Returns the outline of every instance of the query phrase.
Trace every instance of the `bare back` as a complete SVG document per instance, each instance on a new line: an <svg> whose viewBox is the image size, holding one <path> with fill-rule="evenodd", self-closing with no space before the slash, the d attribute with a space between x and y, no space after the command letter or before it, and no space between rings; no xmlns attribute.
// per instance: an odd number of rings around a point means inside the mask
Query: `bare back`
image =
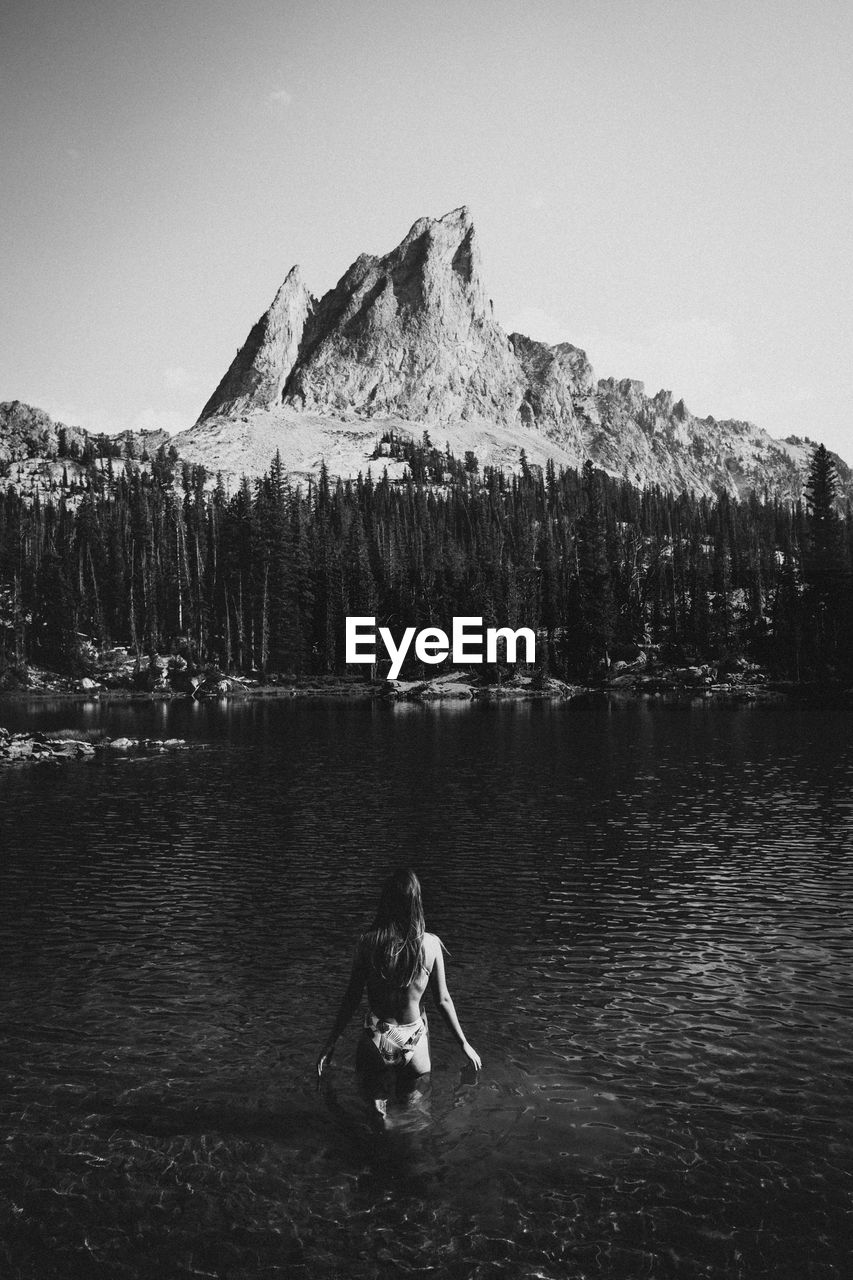
<svg viewBox="0 0 853 1280"><path fill-rule="evenodd" d="M414 1023L420 1015L423 997L426 991L435 962L436 952L441 948L438 939L434 934L425 933L422 946L421 966L412 982L405 988L394 987L378 975L370 963L368 955L362 954L369 1003L372 1010L378 1018L404 1024Z"/></svg>

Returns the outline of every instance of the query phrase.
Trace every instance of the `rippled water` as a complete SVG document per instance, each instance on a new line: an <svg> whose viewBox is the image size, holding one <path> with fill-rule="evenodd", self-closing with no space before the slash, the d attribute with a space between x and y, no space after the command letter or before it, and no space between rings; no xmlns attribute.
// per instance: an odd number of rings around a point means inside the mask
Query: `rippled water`
<svg viewBox="0 0 853 1280"><path fill-rule="evenodd" d="M126 707L0 707L0 724L103 727L113 735L187 736L200 748L182 755L22 768L0 775L0 1022L1 1026L0 1271L26 1277L330 1276L731 1277L847 1277L853 1218L853 737L850 706L692 704L592 699L557 705L418 707L332 701ZM434 1016L432 1089L415 1105L393 1104L380 1130L359 1098L353 1071L354 1024L341 1042L327 1086L316 1092L313 1064L345 981L355 934L369 921L382 876L399 861L421 872L429 924L449 946L448 977L465 1030L485 1061L480 1078L469 1077L440 1020Z"/></svg>

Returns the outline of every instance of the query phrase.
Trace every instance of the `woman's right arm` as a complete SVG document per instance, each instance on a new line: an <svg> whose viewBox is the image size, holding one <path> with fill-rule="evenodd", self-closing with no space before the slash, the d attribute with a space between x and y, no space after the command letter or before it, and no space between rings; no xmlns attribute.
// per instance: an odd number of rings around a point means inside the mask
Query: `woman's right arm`
<svg viewBox="0 0 853 1280"><path fill-rule="evenodd" d="M360 942L355 952L349 981L341 1001L334 1023L317 1060L317 1070L318 1078L322 1077L323 1073L331 1058L338 1039L360 1003L366 980L366 972L363 959L362 947Z"/></svg>
<svg viewBox="0 0 853 1280"><path fill-rule="evenodd" d="M435 955L429 981L436 1004L443 1019L455 1036L465 1054L473 1064L476 1070L480 1070L482 1063L479 1055L466 1039L457 1016L454 1003L447 986L442 945L439 939L435 937Z"/></svg>

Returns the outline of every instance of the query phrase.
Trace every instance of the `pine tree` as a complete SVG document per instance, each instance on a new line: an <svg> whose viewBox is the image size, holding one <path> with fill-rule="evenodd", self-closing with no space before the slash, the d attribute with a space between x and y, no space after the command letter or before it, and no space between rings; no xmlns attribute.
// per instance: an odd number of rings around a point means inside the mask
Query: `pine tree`
<svg viewBox="0 0 853 1280"><path fill-rule="evenodd" d="M585 508L577 526L577 560L580 611L591 665L601 662L607 667L614 633L614 613L610 566L608 554L604 508L600 481L591 461L587 459L582 470L582 483Z"/></svg>
<svg viewBox="0 0 853 1280"><path fill-rule="evenodd" d="M805 491L808 521L808 533L804 569L806 583L820 600L826 601L838 587L843 574L843 557L840 520L836 508L838 489L837 471L833 459L822 443L816 449L811 462Z"/></svg>
<svg viewBox="0 0 853 1280"><path fill-rule="evenodd" d="M832 457L822 443L816 449L811 462L805 491L807 516L805 549L803 569L806 588L805 599L814 665L817 675L825 676L838 658L844 607L845 565L841 526L836 507L838 488L837 472Z"/></svg>

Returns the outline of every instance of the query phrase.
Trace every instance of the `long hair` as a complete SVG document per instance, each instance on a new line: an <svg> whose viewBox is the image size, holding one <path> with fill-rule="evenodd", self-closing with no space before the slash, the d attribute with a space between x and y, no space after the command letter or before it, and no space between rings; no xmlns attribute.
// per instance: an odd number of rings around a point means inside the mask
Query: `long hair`
<svg viewBox="0 0 853 1280"><path fill-rule="evenodd" d="M396 989L406 988L414 981L423 963L423 943L425 924L419 879L411 869L404 869L391 874L384 884L372 926L363 938L369 964L380 978Z"/></svg>

